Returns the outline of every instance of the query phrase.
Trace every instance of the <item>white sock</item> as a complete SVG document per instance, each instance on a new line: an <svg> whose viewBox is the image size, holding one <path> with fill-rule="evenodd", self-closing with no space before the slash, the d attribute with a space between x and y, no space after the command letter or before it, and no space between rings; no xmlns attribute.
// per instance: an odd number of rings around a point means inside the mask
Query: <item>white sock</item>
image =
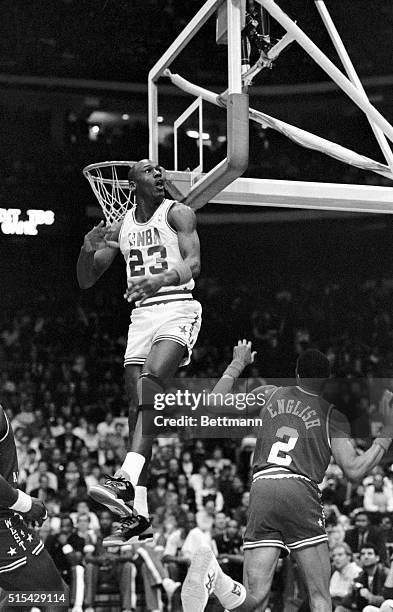
<svg viewBox="0 0 393 612"><path fill-rule="evenodd" d="M137 513L149 519L149 514L147 500L147 489L145 486L141 486L137 485L135 489L134 508Z"/></svg>
<svg viewBox="0 0 393 612"><path fill-rule="evenodd" d="M228 610L232 610L238 608L245 601L247 594L245 587L240 583L234 580L221 571L218 576L214 592L222 605Z"/></svg>
<svg viewBox="0 0 393 612"><path fill-rule="evenodd" d="M136 486L144 465L145 461L145 457L139 453L133 452L128 452L124 461L122 465L122 469L128 474L131 482L135 486Z"/></svg>

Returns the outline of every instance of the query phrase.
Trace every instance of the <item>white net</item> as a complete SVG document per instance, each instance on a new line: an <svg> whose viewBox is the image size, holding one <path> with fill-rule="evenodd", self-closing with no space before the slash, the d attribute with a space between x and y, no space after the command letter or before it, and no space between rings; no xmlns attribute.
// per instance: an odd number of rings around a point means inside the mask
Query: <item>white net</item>
<svg viewBox="0 0 393 612"><path fill-rule="evenodd" d="M133 193L130 189L127 174L135 162L129 161L108 161L88 165L83 170L83 174L88 180L101 207L108 226L123 219L124 216L129 208Z"/></svg>

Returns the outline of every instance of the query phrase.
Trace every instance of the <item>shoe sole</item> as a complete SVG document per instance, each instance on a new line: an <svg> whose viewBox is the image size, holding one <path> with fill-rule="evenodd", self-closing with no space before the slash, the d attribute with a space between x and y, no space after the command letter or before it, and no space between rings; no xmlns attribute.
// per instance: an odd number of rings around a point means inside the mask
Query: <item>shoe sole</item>
<svg viewBox="0 0 393 612"><path fill-rule="evenodd" d="M209 595L204 584L204 576L207 571L210 564L213 554L211 550L207 548L203 548L196 553L193 558L186 577L184 581L181 593L181 599L183 607L183 612L203 612L209 599Z"/></svg>
<svg viewBox="0 0 393 612"><path fill-rule="evenodd" d="M119 546L123 546L137 543L142 544L148 542L153 541L153 532L149 531L148 533L142 533L138 535L133 536L129 539L125 541L112 539L114 540L105 539L102 543L103 547Z"/></svg>
<svg viewBox="0 0 393 612"><path fill-rule="evenodd" d="M100 485L92 485L88 492L89 496L97 502L109 508L113 512L122 516L134 516L134 510L130 507L121 499L117 498L116 494L113 493L104 487Z"/></svg>

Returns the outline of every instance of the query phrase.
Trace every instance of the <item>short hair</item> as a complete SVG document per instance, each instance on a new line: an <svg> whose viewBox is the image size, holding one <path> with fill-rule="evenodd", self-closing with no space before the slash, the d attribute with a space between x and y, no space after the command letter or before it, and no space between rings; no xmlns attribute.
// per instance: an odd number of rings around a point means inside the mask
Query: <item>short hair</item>
<svg viewBox="0 0 393 612"><path fill-rule="evenodd" d="M313 378L326 380L330 375L330 364L328 358L323 353L316 349L308 349L299 355L297 362L297 372L300 378L304 378L313 379Z"/></svg>
<svg viewBox="0 0 393 612"><path fill-rule="evenodd" d="M343 543L339 543L334 546L331 551L331 554L333 554L335 550L340 548L344 550L347 555L352 559L352 555L353 555L351 547L345 542L341 542Z"/></svg>
<svg viewBox="0 0 393 612"><path fill-rule="evenodd" d="M363 550L368 549L372 549L374 552L376 556L380 556L379 550L375 544L371 542L365 542L361 547L359 551L360 555L361 555Z"/></svg>

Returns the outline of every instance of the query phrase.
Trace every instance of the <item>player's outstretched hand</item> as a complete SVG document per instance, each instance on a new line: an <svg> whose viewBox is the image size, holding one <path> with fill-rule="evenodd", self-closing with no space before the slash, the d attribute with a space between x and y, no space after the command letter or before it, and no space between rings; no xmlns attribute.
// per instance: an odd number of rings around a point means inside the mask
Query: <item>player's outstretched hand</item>
<svg viewBox="0 0 393 612"><path fill-rule="evenodd" d="M26 523L30 523L36 526L40 527L48 516L47 510L43 502L36 498L32 497L32 505L31 509L27 512L23 513L23 517Z"/></svg>
<svg viewBox="0 0 393 612"><path fill-rule="evenodd" d="M132 281L128 280L128 286L124 298L129 302L139 301L156 294L159 289L163 286L163 279L160 273L153 276L141 276Z"/></svg>
<svg viewBox="0 0 393 612"><path fill-rule="evenodd" d="M108 227L104 225L104 221L101 221L98 225L93 227L85 236L84 241L84 247L87 252L94 252L102 249L106 247L119 248L119 243L116 241L111 239L114 229L113 227Z"/></svg>
<svg viewBox="0 0 393 612"><path fill-rule="evenodd" d="M245 367L250 364L254 362L256 351L252 351L252 342L245 339L238 341L238 344L234 346L233 353L233 359L239 361L243 363Z"/></svg>

